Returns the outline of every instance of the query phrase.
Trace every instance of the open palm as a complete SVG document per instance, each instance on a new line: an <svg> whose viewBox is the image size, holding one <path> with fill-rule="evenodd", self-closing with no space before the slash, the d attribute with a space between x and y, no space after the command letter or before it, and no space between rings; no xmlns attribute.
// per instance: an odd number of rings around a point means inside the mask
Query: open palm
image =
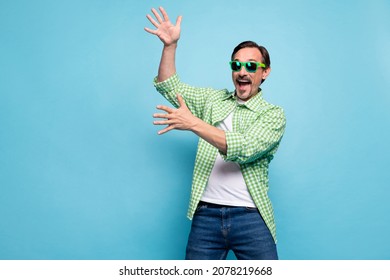
<svg viewBox="0 0 390 280"><path fill-rule="evenodd" d="M180 26L182 18L181 16L178 17L175 26L170 21L168 15L164 9L161 6L159 9L162 15L162 18L159 13L153 8L152 11L156 19L156 21L151 15L146 15L149 20L157 29L153 30L145 27L145 31L155 35L167 46L177 43L180 37Z"/></svg>

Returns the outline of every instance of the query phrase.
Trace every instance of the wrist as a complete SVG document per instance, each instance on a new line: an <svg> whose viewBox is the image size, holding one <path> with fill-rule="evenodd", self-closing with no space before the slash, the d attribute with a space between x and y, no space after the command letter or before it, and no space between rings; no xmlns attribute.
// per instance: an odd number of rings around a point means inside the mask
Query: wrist
<svg viewBox="0 0 390 280"><path fill-rule="evenodd" d="M200 119L195 116L193 116L193 120L189 128L190 131L196 134L200 133L202 129L202 124L204 124L204 122Z"/></svg>
<svg viewBox="0 0 390 280"><path fill-rule="evenodd" d="M164 49L168 50L173 49L171 50L176 50L178 43L178 41L174 41L176 42L172 42L168 44L165 44L164 42Z"/></svg>

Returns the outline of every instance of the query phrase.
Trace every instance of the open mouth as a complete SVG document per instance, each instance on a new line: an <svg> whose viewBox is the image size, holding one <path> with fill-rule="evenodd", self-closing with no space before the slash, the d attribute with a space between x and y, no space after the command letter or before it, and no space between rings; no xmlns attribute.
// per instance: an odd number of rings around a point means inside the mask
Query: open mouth
<svg viewBox="0 0 390 280"><path fill-rule="evenodd" d="M236 80L240 88L247 86L251 84L251 81L247 79L238 79Z"/></svg>

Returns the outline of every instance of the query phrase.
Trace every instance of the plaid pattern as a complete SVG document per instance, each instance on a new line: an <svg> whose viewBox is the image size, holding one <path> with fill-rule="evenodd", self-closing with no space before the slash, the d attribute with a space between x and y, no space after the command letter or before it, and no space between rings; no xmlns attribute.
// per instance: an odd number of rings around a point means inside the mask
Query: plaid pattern
<svg viewBox="0 0 390 280"><path fill-rule="evenodd" d="M204 121L214 126L223 120L233 111L233 132L226 131L227 151L226 155L221 154L224 160L237 162L240 166L242 173L250 194L276 242L276 230L272 205L268 195L268 167L278 147L284 132L286 121L282 108L266 102L262 97L262 91L243 104L239 104L236 100L233 92L226 90L217 90L209 88L199 88L190 86L181 82L177 74L160 83L155 77L154 84L157 90L175 107L179 106L176 96L177 92L182 95L188 107L193 114ZM187 216L191 220L206 186L219 150L201 138L200 138L195 162L191 195Z"/></svg>

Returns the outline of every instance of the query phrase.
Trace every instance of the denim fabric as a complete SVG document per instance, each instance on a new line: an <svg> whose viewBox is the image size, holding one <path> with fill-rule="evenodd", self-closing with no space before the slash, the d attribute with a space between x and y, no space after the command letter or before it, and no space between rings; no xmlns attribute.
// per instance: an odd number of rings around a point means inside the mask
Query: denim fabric
<svg viewBox="0 0 390 280"><path fill-rule="evenodd" d="M233 251L237 259L242 260L273 260L278 259L276 245L272 236L264 221L256 208L220 206L222 207L212 207L205 205L197 207L193 220L186 250L186 260L225 260L230 249Z"/></svg>

